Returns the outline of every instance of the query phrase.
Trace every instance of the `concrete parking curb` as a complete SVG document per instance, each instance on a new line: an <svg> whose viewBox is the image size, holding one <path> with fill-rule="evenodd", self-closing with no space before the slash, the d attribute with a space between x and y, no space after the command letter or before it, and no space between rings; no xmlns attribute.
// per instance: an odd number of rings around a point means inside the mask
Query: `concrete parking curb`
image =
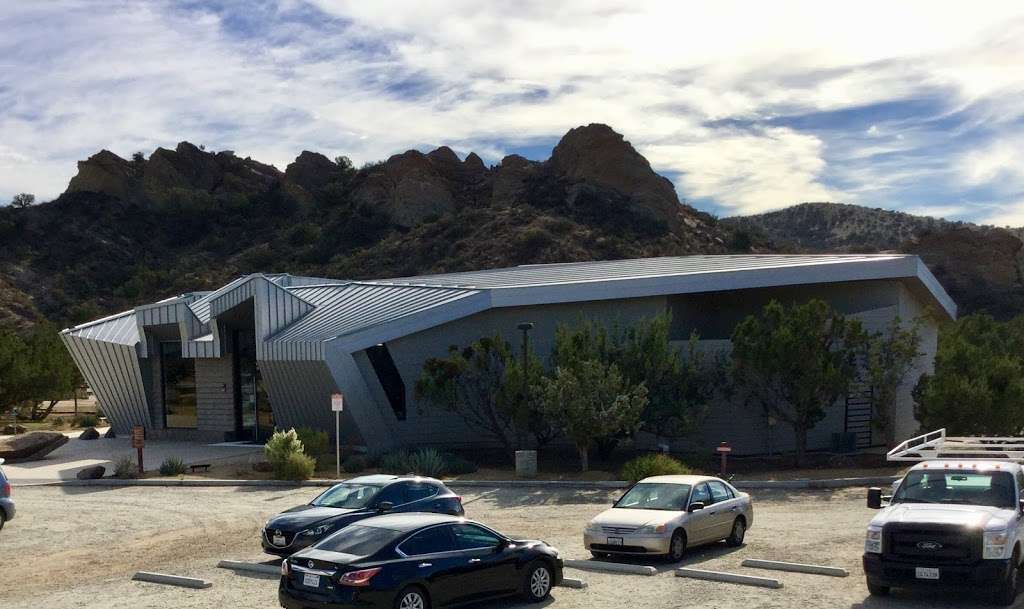
<svg viewBox="0 0 1024 609"><path fill-rule="evenodd" d="M732 573L712 571L688 568L679 568L675 570L675 576L711 581L715 581L775 589L784 587L779 580L768 578L744 575Z"/></svg>
<svg viewBox="0 0 1024 609"><path fill-rule="evenodd" d="M132 578L132 580L153 583L198 589L210 588L212 583L204 580L193 578L156 573L148 572L137 572Z"/></svg>
<svg viewBox="0 0 1024 609"><path fill-rule="evenodd" d="M845 569L837 567L819 565L814 565L755 559L746 559L740 564L745 567L801 573L841 577L849 577L849 572Z"/></svg>
<svg viewBox="0 0 1024 609"><path fill-rule="evenodd" d="M583 580L571 578L566 578L564 576L559 586L575 589L587 589L587 583Z"/></svg>
<svg viewBox="0 0 1024 609"><path fill-rule="evenodd" d="M287 488L328 487L339 481L322 479L302 481L159 478L131 479L104 478L92 480L37 481L22 483L12 482L12 486L58 486L113 487L143 486L158 487L282 487ZM808 479L794 480L735 480L731 482L735 487L745 490L770 490L775 489L798 490L832 489L852 487L883 486L899 480L899 476L886 476L812 480ZM452 488L530 488L553 489L609 490L628 488L629 483L624 481L496 480L445 480L445 484Z"/></svg>
<svg viewBox="0 0 1024 609"><path fill-rule="evenodd" d="M256 573L265 575L280 576L281 572L281 568L276 566L259 563L255 563L242 561L222 560L218 562L217 567L227 569L234 571L240 571Z"/></svg>
<svg viewBox="0 0 1024 609"><path fill-rule="evenodd" d="M656 567L639 565L618 563L613 563L589 560L575 560L567 559L563 561L565 567L583 570L600 571L633 574L649 576L655 575L657 571Z"/></svg>

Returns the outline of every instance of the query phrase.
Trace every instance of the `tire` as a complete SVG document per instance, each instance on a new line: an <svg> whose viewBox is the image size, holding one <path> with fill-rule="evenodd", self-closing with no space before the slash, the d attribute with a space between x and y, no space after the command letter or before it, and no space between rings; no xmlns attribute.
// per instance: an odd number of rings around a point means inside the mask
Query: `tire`
<svg viewBox="0 0 1024 609"><path fill-rule="evenodd" d="M746 525L745 520L741 517L737 517L734 521L730 535L725 539L726 543L729 547L738 547L743 545L746 531Z"/></svg>
<svg viewBox="0 0 1024 609"><path fill-rule="evenodd" d="M6 519L6 514L3 509L0 509L0 530L2 530L4 526Z"/></svg>
<svg viewBox="0 0 1024 609"><path fill-rule="evenodd" d="M430 609L430 602L425 590L418 586L408 586L401 590L395 598L393 605L394 609Z"/></svg>
<svg viewBox="0 0 1024 609"><path fill-rule="evenodd" d="M674 532L671 539L669 551L665 558L671 562L677 562L681 561L686 551L687 545L687 537L685 531L679 529Z"/></svg>
<svg viewBox="0 0 1024 609"><path fill-rule="evenodd" d="M549 597L554 583L554 574L551 568L546 562L540 561L536 561L527 566L525 573L523 588L523 593L526 600L532 603L538 603L543 601Z"/></svg>
<svg viewBox="0 0 1024 609"><path fill-rule="evenodd" d="M1010 563L1015 567L1010 569L1006 577L992 593L991 600L993 604L1000 606L1008 606L1013 604L1016 599L1019 589L1020 572L1021 568L1019 564L1019 552L1015 550Z"/></svg>
<svg viewBox="0 0 1024 609"><path fill-rule="evenodd" d="M889 595L890 591L890 587L874 583L870 580L867 580L867 587L870 595L875 596L885 596Z"/></svg>

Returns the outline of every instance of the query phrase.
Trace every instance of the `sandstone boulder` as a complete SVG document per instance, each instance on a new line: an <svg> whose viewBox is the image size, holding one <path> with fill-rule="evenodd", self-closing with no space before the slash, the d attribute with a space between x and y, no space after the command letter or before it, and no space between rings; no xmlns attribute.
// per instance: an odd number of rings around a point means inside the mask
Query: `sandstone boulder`
<svg viewBox="0 0 1024 609"><path fill-rule="evenodd" d="M286 167L285 178L288 182L298 185L310 193L316 194L328 184L342 177L342 170L338 165L322 154L303 150L296 159Z"/></svg>
<svg viewBox="0 0 1024 609"><path fill-rule="evenodd" d="M80 480L100 479L106 474L105 467L101 465L96 465L83 468L76 473L76 478Z"/></svg>
<svg viewBox="0 0 1024 609"><path fill-rule="evenodd" d="M104 438L111 439L117 438L117 435L113 427L110 427L104 435Z"/></svg>
<svg viewBox="0 0 1024 609"><path fill-rule="evenodd" d="M412 227L432 216L440 215L454 209L455 201L449 163L451 159L443 152L434 151L431 158L413 149L404 153L390 157L381 169L370 173L353 194L354 200L374 207L385 213L395 224L406 227Z"/></svg>
<svg viewBox="0 0 1024 609"><path fill-rule="evenodd" d="M40 459L69 441L68 437L61 433L52 431L34 431L27 433L8 437L0 438L0 457L10 462L19 461L28 461Z"/></svg>
<svg viewBox="0 0 1024 609"><path fill-rule="evenodd" d="M81 434L77 437L81 440L94 440L99 438L100 436L99 432L93 427L90 427L81 432Z"/></svg>
<svg viewBox="0 0 1024 609"><path fill-rule="evenodd" d="M78 173L71 179L66 192L88 192L104 194L120 198L127 198L132 190L132 178L134 174L131 162L107 150L103 150L84 161L78 161Z"/></svg>
<svg viewBox="0 0 1024 609"><path fill-rule="evenodd" d="M0 434L8 435L21 434L26 432L27 430L24 426L15 424L16 425L9 424L0 429Z"/></svg>

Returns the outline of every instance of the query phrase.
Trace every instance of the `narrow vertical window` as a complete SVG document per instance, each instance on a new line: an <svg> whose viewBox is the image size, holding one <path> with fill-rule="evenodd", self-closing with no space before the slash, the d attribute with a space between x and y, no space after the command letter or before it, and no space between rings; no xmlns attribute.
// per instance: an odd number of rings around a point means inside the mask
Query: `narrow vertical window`
<svg viewBox="0 0 1024 609"><path fill-rule="evenodd" d="M406 388L400 374L386 345L379 344L366 350L368 358L391 406L398 420L406 420Z"/></svg>
<svg viewBox="0 0 1024 609"><path fill-rule="evenodd" d="M164 342L160 344L161 376L165 428L193 429L197 428L197 409L195 371L195 359L181 357L181 342Z"/></svg>

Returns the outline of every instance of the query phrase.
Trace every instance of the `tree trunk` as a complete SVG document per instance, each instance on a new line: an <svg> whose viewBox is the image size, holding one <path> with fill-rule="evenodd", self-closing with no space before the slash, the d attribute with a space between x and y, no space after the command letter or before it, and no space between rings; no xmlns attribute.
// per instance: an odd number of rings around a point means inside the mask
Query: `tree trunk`
<svg viewBox="0 0 1024 609"><path fill-rule="evenodd" d="M585 472L589 471L589 452L588 447L577 446L580 458L581 467L581 471Z"/></svg>
<svg viewBox="0 0 1024 609"><path fill-rule="evenodd" d="M796 463L797 467L804 467L806 464L806 459L807 437L808 431L803 425L794 425L794 430L796 450Z"/></svg>
<svg viewBox="0 0 1024 609"><path fill-rule="evenodd" d="M41 403L33 403L30 417L32 421L40 421L48 417L58 402L58 400L51 400L46 408L41 408Z"/></svg>

